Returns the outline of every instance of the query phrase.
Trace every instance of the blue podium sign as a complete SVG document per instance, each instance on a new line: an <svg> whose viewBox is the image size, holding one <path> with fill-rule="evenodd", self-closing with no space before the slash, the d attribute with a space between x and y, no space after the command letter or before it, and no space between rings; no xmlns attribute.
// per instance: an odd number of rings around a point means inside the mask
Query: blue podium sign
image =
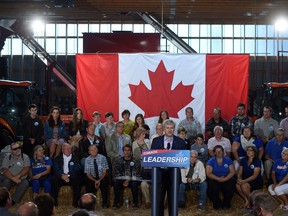
<svg viewBox="0 0 288 216"><path fill-rule="evenodd" d="M142 166L145 167L176 167L181 168L190 166L190 151L188 150L148 150L142 152Z"/></svg>

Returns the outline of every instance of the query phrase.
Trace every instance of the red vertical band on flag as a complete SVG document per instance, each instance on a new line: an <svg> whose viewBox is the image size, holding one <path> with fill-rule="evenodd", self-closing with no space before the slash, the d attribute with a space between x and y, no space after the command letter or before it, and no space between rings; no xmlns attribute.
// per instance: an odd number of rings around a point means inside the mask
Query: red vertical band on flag
<svg viewBox="0 0 288 216"><path fill-rule="evenodd" d="M104 122L104 117L105 113L109 111L114 113L115 121L118 121L119 117L118 115L119 111L119 91L118 58L118 54L103 54L99 55L76 54L76 67L77 73L76 77L77 89L77 106L82 108L84 113L84 117L90 121L92 120L92 114L94 111L98 111L102 114L101 121Z"/></svg>
<svg viewBox="0 0 288 216"><path fill-rule="evenodd" d="M222 117L229 121L236 113L236 108L238 103L241 102L245 103L247 108L248 98L248 87L249 55L206 55L206 94L205 99L206 103L205 114L205 122L212 117L212 112L213 108L217 107L221 108L222 112Z"/></svg>

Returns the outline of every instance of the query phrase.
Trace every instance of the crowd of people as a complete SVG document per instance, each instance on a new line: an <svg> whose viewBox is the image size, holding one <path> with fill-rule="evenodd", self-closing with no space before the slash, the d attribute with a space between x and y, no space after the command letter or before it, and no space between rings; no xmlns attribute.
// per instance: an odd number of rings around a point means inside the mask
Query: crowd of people
<svg viewBox="0 0 288 216"><path fill-rule="evenodd" d="M285 108L286 118L279 123L271 117L272 109L267 106L263 108L263 116L254 122L245 114L245 104L239 103L237 107L237 114L228 122L222 117L220 108L214 108L212 116L203 127L194 115L192 106L185 109L186 118L181 121L178 126L169 117L168 110L162 110L159 115L159 119L155 127L157 133L151 134L142 114L136 114L135 121L131 121L129 109L122 112L123 121L115 122L113 113L109 111L105 115L106 123L100 123L101 114L96 111L92 114L93 122L89 122L83 118L83 113L80 108L76 108L73 114L73 118L67 127L61 118L60 109L52 106L49 117L44 123L37 115L37 105L31 104L28 108L29 115L23 121L24 138L23 146L18 143L11 143L11 154L7 154L2 163L2 173L0 177L0 187L10 189L16 185L16 189L11 198L11 204L19 203L27 188L31 185L34 199L40 196L40 188L44 187L44 193L53 196L55 206L58 206L58 196L61 186L68 185L73 187L73 198L72 205L77 208L81 199L81 188L84 184L90 198L100 188L102 199L102 208L109 208L109 185L113 186L114 194L113 209L118 209L127 199L122 197L122 190L127 187L131 188L133 198L129 201L133 208L139 208L138 191L139 186L144 197L143 205L146 209L151 207L150 185L151 171L141 167L141 157L142 151L152 149L180 150L181 149L190 150L190 167L179 170L179 179L178 204L179 208L184 208L187 204L185 192L191 189L200 190L198 204L200 210L206 210L206 194L210 198L214 209L229 209L234 192L237 191L243 199L243 204L238 207L251 209L250 197L252 192L260 189L267 184L269 193L279 202L281 209L288 210L288 201L286 197L288 193L288 131L288 107ZM159 176L159 215L164 215L164 202L168 201L169 213L173 195L171 185L171 169L160 169Z"/></svg>

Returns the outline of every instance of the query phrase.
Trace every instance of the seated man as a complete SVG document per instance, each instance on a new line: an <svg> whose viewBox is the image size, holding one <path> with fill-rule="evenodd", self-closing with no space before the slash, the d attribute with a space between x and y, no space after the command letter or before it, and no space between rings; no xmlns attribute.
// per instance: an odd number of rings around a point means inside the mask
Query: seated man
<svg viewBox="0 0 288 216"><path fill-rule="evenodd" d="M79 206L77 205L78 201L80 197L82 179L81 178L81 167L79 159L76 156L72 155L71 147L70 144L66 143L62 145L62 154L56 157L53 163L53 167L54 175L52 179L52 190L51 194L55 201L55 206L58 206L58 197L59 191L61 186L67 185L72 186L73 190L73 201L72 205L75 207Z"/></svg>
<svg viewBox="0 0 288 216"><path fill-rule="evenodd" d="M235 116L234 115L230 121L231 133L231 134L233 138L238 137L240 137L244 128L244 127L248 127L252 128L253 127L253 123L251 119L244 113L246 113L245 110L246 107L244 103L240 102L237 106L237 113Z"/></svg>
<svg viewBox="0 0 288 216"><path fill-rule="evenodd" d="M214 130L214 137L211 137L208 141L208 145L207 143L208 148L208 152L210 157L216 156L215 155L215 153L213 151L214 147L218 145L222 146L224 150L224 156L230 157L231 155L231 144L230 140L225 137L223 137L223 127L219 126L215 126Z"/></svg>
<svg viewBox="0 0 288 216"><path fill-rule="evenodd" d="M17 186L16 191L12 196L12 201L13 203L17 203L21 201L21 199L29 185L28 179L27 178L30 166L30 162L29 157L25 154L21 153L21 148L19 144L17 143L12 143L11 146L11 154L7 155L4 159L2 165L2 169L3 175L0 176L0 186L2 187L6 187L9 191L13 186Z"/></svg>
<svg viewBox="0 0 288 216"><path fill-rule="evenodd" d="M284 131L282 128L278 128L276 131L276 138L269 141L266 146L265 152L265 156L264 169L267 181L269 182L271 179L271 174L273 165L276 159L281 159L281 153L284 147L288 148L288 143L284 138Z"/></svg>
<svg viewBox="0 0 288 216"><path fill-rule="evenodd" d="M109 176L112 177L114 176L114 170L111 168L114 166L114 162L118 159L122 157L123 157L123 152L122 150L124 145L129 144L131 145L131 139L129 135L124 134L124 123L120 121L116 123L116 130L111 136L107 136L105 140L105 146L107 154L107 158L110 169L109 172ZM112 179L110 179L110 182L112 182Z"/></svg>
<svg viewBox="0 0 288 216"><path fill-rule="evenodd" d="M87 131L87 135L82 138L79 142L79 156L81 160L81 164L84 165L85 163L85 157L86 159L89 155L89 151L88 149L90 145L96 145L98 150L99 154L106 156L106 152L105 148L104 143L101 138L94 134L95 132L95 128L96 126L91 122L89 123L88 124L86 130Z"/></svg>
<svg viewBox="0 0 288 216"><path fill-rule="evenodd" d="M179 204L178 204L181 208L185 207L185 191L191 189L196 189L200 191L199 202L198 200L199 207L201 210L205 210L207 187L205 169L203 163L199 160L197 159L198 155L198 151L192 150L190 152L190 168L182 169L181 170L181 177L182 181L180 185L179 192Z"/></svg>
<svg viewBox="0 0 288 216"><path fill-rule="evenodd" d="M230 133L231 131L230 126L227 121L223 118L221 116L221 109L219 108L214 108L213 110L213 114L212 118L208 120L205 126L205 128L206 138L208 139L214 136L214 131L213 131L216 126L221 126L223 129L223 136L227 138L230 138Z"/></svg>
<svg viewBox="0 0 288 216"><path fill-rule="evenodd" d="M268 106L265 106L263 109L263 114L262 118L255 120L254 127L254 134L260 138L265 146L268 141L273 139L275 137L276 131L279 127L279 125L278 121L277 121L271 117L272 113L272 108Z"/></svg>
<svg viewBox="0 0 288 216"><path fill-rule="evenodd" d="M111 136L106 138L105 143L105 145L107 153L108 158L112 161L112 165L114 161L115 160L123 156L123 152L121 151L126 144L132 145L131 144L131 139L129 135L124 134L124 123L122 122L117 122L116 127L116 131Z"/></svg>
<svg viewBox="0 0 288 216"><path fill-rule="evenodd" d="M109 169L106 157L100 154L98 154L98 149L96 145L90 145L89 148L89 152L90 156L86 158L85 163L85 167L84 172L86 175L85 182L86 188L86 192L95 194L96 190L100 188L102 197L102 207L107 208L108 185L107 170Z"/></svg>
<svg viewBox="0 0 288 216"><path fill-rule="evenodd" d="M114 182L114 201L113 208L115 209L119 208L121 190L126 187L130 187L132 191L133 199L133 208L139 208L138 199L138 187L140 183L140 181L133 180L133 177L141 177L141 165L139 160L134 160L136 159L132 157L132 147L130 144L126 144L123 148L123 152L124 156L116 160L114 166L114 171L113 171L115 175ZM128 178L125 180L119 178L126 178L124 177Z"/></svg>

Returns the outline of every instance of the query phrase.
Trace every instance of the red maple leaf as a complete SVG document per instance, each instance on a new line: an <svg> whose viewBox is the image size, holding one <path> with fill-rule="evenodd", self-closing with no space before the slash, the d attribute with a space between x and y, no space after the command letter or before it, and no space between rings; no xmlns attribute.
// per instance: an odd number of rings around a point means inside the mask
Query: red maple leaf
<svg viewBox="0 0 288 216"><path fill-rule="evenodd" d="M130 88L131 94L130 99L145 112L145 118L159 116L160 111L164 109L168 111L170 117L178 118L177 114L182 108L188 104L194 99L191 95L194 85L183 86L182 81L175 87L174 91L171 88L174 74L175 70L168 72L165 67L163 61L161 60L155 72L148 70L151 84L151 89L150 91L141 80L139 85L128 84Z"/></svg>

